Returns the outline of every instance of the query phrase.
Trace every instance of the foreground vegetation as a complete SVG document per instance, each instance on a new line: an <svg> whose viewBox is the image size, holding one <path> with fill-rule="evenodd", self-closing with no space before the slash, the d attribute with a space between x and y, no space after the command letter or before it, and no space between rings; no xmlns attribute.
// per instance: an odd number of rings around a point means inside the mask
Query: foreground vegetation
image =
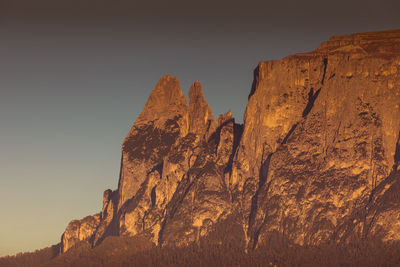
<svg viewBox="0 0 400 267"><path fill-rule="evenodd" d="M58 245L31 253L26 253L0 258L0 266L122 266L253 266L400 266L400 243L383 243L379 241L360 241L345 245L328 244L317 247L296 246L281 238L272 238L265 243L259 246L256 250L245 253L242 248L232 243L221 244L203 241L198 244L194 244L184 248L172 247L157 248L143 238L109 237L99 246L93 249L86 243L82 243L62 255L57 256Z"/></svg>

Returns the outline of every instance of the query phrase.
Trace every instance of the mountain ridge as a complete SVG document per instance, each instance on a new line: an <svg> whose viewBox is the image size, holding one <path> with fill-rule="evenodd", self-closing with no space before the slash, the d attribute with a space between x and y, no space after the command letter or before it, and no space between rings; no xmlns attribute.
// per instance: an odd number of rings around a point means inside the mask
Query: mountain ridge
<svg viewBox="0 0 400 267"><path fill-rule="evenodd" d="M190 88L188 98L181 91L178 78L168 75L163 76L156 85L144 107L122 144L120 177L117 189L104 191L102 210L97 214L70 222L61 238L60 253L65 255L71 249L84 243L93 248L100 246L106 239L114 236L140 238L157 247L187 247L207 240L216 244L232 242L248 253L277 236L301 246L316 246L328 243L347 244L355 240L377 239L386 242L400 241L400 209L398 169L400 157L400 29L330 37L314 51L291 55L279 60L261 61L254 71L254 78L242 124L237 124L229 111L215 118L212 110L205 100L200 82L195 81Z"/></svg>

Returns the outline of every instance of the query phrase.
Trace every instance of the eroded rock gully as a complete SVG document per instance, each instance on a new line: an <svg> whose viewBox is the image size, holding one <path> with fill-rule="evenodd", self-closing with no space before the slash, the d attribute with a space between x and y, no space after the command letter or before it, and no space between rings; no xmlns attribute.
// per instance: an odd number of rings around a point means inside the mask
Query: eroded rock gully
<svg viewBox="0 0 400 267"><path fill-rule="evenodd" d="M346 242L353 238L377 238L387 241L400 239L400 186L398 170L399 157L400 107L400 30L332 37L313 52L293 55L280 60L260 62L256 70L242 125L236 123L229 112L220 116L215 120L211 109L204 98L200 83L196 81L189 92L189 105L182 92L177 79L168 75L162 77L151 94L142 112L122 144L121 172L117 191L105 190L102 213L71 222L62 236L62 252L66 251L78 241L84 240L95 246L109 235L142 235L158 245L184 245L204 239L214 242L238 242L246 249L252 249L272 235L280 235L298 244L311 245L327 242Z"/></svg>

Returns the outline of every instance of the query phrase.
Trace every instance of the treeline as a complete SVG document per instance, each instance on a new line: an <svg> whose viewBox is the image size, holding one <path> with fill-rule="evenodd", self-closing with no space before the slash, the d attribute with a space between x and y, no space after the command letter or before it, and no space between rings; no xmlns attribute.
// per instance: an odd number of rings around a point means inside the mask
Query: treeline
<svg viewBox="0 0 400 267"><path fill-rule="evenodd" d="M82 243L62 255L54 257L54 247L41 250L31 253L26 253L16 256L0 258L0 266L137 266L204 266L208 267L217 266L320 266L400 266L400 243L385 243L375 240L366 240L344 245L328 244L316 247L307 247L295 245L279 237L272 238L253 251L245 252L243 248L232 243L209 242L204 240L197 244L193 244L187 247L167 247L161 248L153 246L150 242L143 238L109 237L99 246L93 249L86 243Z"/></svg>
<svg viewBox="0 0 400 267"><path fill-rule="evenodd" d="M44 248L33 252L18 253L18 254L12 256L8 256L0 258L0 265L1 267L5 266L9 267L30 266L39 266L44 263L48 262L55 258L59 253L60 249L60 245L52 245L54 246Z"/></svg>

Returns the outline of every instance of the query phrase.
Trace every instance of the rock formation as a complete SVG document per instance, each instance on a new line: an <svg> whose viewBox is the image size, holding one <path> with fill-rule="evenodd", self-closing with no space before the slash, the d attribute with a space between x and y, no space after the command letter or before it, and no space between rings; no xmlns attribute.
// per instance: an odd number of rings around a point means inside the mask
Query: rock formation
<svg viewBox="0 0 400 267"><path fill-rule="evenodd" d="M133 236L142 235L158 245L184 245L205 238L223 243L230 238L242 244L245 249L252 249L272 235L278 234L298 244L311 245L332 241L345 242L355 238L378 238L386 241L400 239L400 186L398 168L400 157L400 30L332 37L313 52L293 55L277 61L260 62L255 71L254 83L249 96L243 125L236 124L229 112L220 116L215 123L212 111L205 100L200 83L196 81L189 91L189 106L176 78L167 75L162 77L151 94L142 112L122 144L121 168L118 189L105 191L102 213L69 223L62 237L62 252L66 251L78 241L86 241L95 246L108 236L115 235ZM223 235L223 231L229 231L230 235Z"/></svg>

